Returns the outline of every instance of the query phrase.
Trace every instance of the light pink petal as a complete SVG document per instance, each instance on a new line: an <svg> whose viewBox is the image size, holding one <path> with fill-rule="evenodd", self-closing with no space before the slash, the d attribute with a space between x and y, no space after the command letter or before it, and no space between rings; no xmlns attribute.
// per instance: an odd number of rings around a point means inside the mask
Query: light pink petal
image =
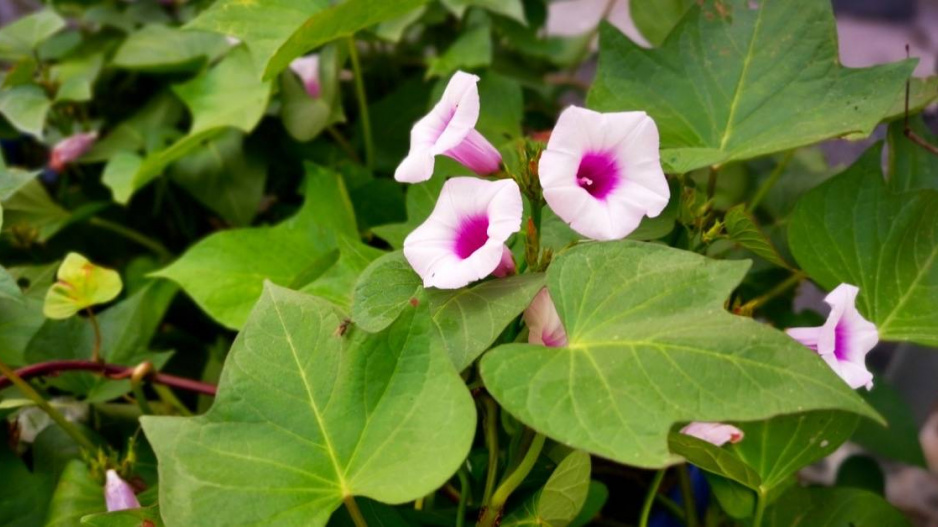
<svg viewBox="0 0 938 527"><path fill-rule="evenodd" d="M521 228L522 202L519 188L513 180L489 181L467 177L451 178L445 183L432 214L404 240L404 256L424 282L424 286L445 289L456 289L492 274L503 260L505 241Z"/></svg>
<svg viewBox="0 0 938 527"><path fill-rule="evenodd" d="M511 251L506 244L503 248L503 251L501 260L496 268L491 275L501 278L515 274L516 270L514 259Z"/></svg>
<svg viewBox="0 0 938 527"><path fill-rule="evenodd" d="M456 160L479 175L489 175L498 172L502 158L497 149L474 128L466 136L460 144L448 150L444 154Z"/></svg>
<svg viewBox="0 0 938 527"><path fill-rule="evenodd" d="M822 327L796 327L786 329L785 332L790 336L805 346L810 348L816 351Z"/></svg>
<svg viewBox="0 0 938 527"><path fill-rule="evenodd" d="M398 166L394 176L396 181L407 183L417 183L429 180L433 173L435 164L434 155L427 149L414 151L413 148L408 155Z"/></svg>
<svg viewBox="0 0 938 527"><path fill-rule="evenodd" d="M75 161L91 149L97 138L97 132L90 132L75 134L61 141L54 146L50 156L49 167L56 172L61 172L69 164Z"/></svg>
<svg viewBox="0 0 938 527"><path fill-rule="evenodd" d="M316 53L311 55L297 58L290 63L290 68L301 80L309 96L313 98L319 98L321 91L319 69L319 57Z"/></svg>
<svg viewBox="0 0 938 527"><path fill-rule="evenodd" d="M121 478L112 468L106 471L106 479L104 493L108 512L112 512L130 509L135 509L140 508L140 504L135 495L131 486Z"/></svg>
<svg viewBox="0 0 938 527"><path fill-rule="evenodd" d="M546 287L539 291L523 314L524 321L529 330L528 343L551 347L562 347L567 345L567 336L561 320Z"/></svg>
<svg viewBox="0 0 938 527"><path fill-rule="evenodd" d="M708 422L693 422L681 429L681 433L692 436L710 443L716 446L722 446L728 442L736 444L743 439L744 433L738 428L728 424Z"/></svg>

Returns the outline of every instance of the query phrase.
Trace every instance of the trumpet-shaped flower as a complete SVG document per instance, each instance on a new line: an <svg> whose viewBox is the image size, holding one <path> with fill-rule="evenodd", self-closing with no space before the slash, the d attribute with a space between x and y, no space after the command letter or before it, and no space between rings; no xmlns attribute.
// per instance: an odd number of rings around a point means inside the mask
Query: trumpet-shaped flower
<svg viewBox="0 0 938 527"><path fill-rule="evenodd" d="M728 424L709 422L693 422L681 429L681 433L692 436L717 446L722 446L728 442L733 444L737 443L743 439L744 435L743 431L736 427Z"/></svg>
<svg viewBox="0 0 938 527"><path fill-rule="evenodd" d="M445 289L456 289L492 274L503 262L506 240L520 229L522 213L522 198L517 184L511 180L487 181L469 177L457 177L446 181L431 215L405 239L403 252L406 259L423 280L424 286Z"/></svg>
<svg viewBox="0 0 938 527"><path fill-rule="evenodd" d="M567 336L555 306L546 287L539 291L523 314L524 321L529 330L528 343L550 347L562 347L567 345Z"/></svg>
<svg viewBox="0 0 938 527"><path fill-rule="evenodd" d="M106 479L104 492L106 504L108 512L112 512L130 509L135 509L140 508L140 504L135 495L133 488L117 474L115 470L109 469L106 473Z"/></svg>
<svg viewBox="0 0 938 527"><path fill-rule="evenodd" d="M872 374L865 366L866 355L878 342L878 334L876 326L861 315L856 308L855 303L859 290L855 285L841 284L825 297L825 302L832 308L824 325L819 327L800 327L787 329L786 333L806 346L816 351L821 357L837 374L853 388L864 386L868 389L872 388Z"/></svg>
<svg viewBox="0 0 938 527"><path fill-rule="evenodd" d="M475 128L480 113L480 102L477 84L480 77L459 71L453 75L446 88L441 99L428 114L412 127L410 150L395 172L395 179L402 182L416 183L428 180L432 176L436 155L444 155L453 158L479 175L487 175L498 171L502 156Z"/></svg>
<svg viewBox="0 0 938 527"><path fill-rule="evenodd" d="M653 120L643 112L600 113L577 107L569 107L560 115L547 146L540 159L538 169L544 197L551 209L581 235L598 240L622 239L637 228L643 216L655 217L661 213L670 199L670 191L660 164L658 130Z"/></svg>
<svg viewBox="0 0 938 527"><path fill-rule="evenodd" d="M89 132L75 134L57 143L53 148L50 156L49 167L53 171L58 173L63 171L67 165L73 162L90 150L97 138L97 132Z"/></svg>
<svg viewBox="0 0 938 527"><path fill-rule="evenodd" d="M319 56L316 54L306 56L297 58L290 63L290 68L301 80L308 95L312 98L319 98L321 91L319 69Z"/></svg>

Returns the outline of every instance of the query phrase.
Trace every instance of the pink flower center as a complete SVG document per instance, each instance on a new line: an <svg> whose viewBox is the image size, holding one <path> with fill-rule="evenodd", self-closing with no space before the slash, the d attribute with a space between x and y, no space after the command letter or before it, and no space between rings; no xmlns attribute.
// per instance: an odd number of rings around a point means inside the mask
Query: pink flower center
<svg viewBox="0 0 938 527"><path fill-rule="evenodd" d="M606 152L588 152L581 158L576 177L578 185L595 198L603 200L619 185L621 177L619 168L613 155Z"/></svg>
<svg viewBox="0 0 938 527"><path fill-rule="evenodd" d="M466 259L485 244L488 240L488 233L489 219L486 214L481 214L468 217L462 220L457 230L454 247L455 253L462 259Z"/></svg>
<svg viewBox="0 0 938 527"><path fill-rule="evenodd" d="M849 344L848 339L849 341L848 328L841 322L835 327L834 352L835 357L840 361L846 361L850 358L847 356Z"/></svg>

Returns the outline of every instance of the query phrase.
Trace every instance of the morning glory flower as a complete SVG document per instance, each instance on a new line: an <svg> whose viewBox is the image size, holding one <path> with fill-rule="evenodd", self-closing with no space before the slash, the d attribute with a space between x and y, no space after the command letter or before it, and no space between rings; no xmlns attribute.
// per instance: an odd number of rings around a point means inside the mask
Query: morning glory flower
<svg viewBox="0 0 938 527"><path fill-rule="evenodd" d="M816 351L821 357L836 373L854 389L864 386L868 389L872 388L872 374L865 366L866 355L878 342L878 333L875 325L863 317L856 308L855 303L859 290L855 285L841 284L825 297L825 302L832 308L824 325L819 327L800 327L787 329L786 333L806 346Z"/></svg>
<svg viewBox="0 0 938 527"><path fill-rule="evenodd" d="M546 287L539 291L523 314L523 318L529 330L528 343L550 347L562 347L567 345L567 336L555 306Z"/></svg>
<svg viewBox="0 0 938 527"><path fill-rule="evenodd" d="M104 492L108 512L112 512L130 509L136 509L141 507L135 495L132 487L117 474L115 470L109 469L106 473L106 479Z"/></svg>
<svg viewBox="0 0 938 527"><path fill-rule="evenodd" d="M312 98L319 98L321 91L319 72L319 58L318 54L312 54L307 56L296 58L290 64L290 68L301 80L308 95Z"/></svg>
<svg viewBox="0 0 938 527"><path fill-rule="evenodd" d="M491 143L474 128L479 117L480 103L477 84L480 77L457 70L450 80L441 99L428 114L412 127L410 150L395 172L395 179L401 182L416 183L428 180L432 176L436 155L444 155L453 158L479 175L486 175L498 172L502 157Z"/></svg>
<svg viewBox="0 0 938 527"><path fill-rule="evenodd" d="M73 162L90 150L97 138L97 132L89 132L75 134L57 143L52 149L49 162L49 168L55 172L59 173L63 171L67 165Z"/></svg>
<svg viewBox="0 0 938 527"><path fill-rule="evenodd" d="M496 268L491 275L501 278L515 274L516 268L513 255L510 249L505 245L503 249L501 260Z"/></svg>
<svg viewBox="0 0 938 527"><path fill-rule="evenodd" d="M722 446L728 442L734 444L740 442L744 437L743 431L736 427L731 425L721 423L709 422L693 422L681 429L681 433L706 441L718 447Z"/></svg>
<svg viewBox="0 0 938 527"><path fill-rule="evenodd" d="M423 281L425 287L434 287L442 289L456 289L492 274L502 263L508 237L520 229L522 214L522 198L517 184L511 180L488 181L469 177L450 178L444 185L434 209L426 221L409 234L404 243L404 256Z"/></svg>
<svg viewBox="0 0 938 527"><path fill-rule="evenodd" d="M561 113L547 146L540 159L538 169L544 197L550 208L579 234L598 240L620 240L637 228L643 216L654 217L661 213L670 199L670 191L660 164L658 130L653 120L644 112L601 113L578 107L569 107Z"/></svg>

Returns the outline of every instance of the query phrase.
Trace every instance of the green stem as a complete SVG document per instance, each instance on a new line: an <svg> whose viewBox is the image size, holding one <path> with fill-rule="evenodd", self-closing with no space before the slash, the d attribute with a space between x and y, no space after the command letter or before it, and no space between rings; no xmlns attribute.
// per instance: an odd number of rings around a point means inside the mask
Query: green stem
<svg viewBox="0 0 938 527"><path fill-rule="evenodd" d="M194 414L178 399L170 388L161 384L153 383L151 386L164 403L176 409L182 415L188 417Z"/></svg>
<svg viewBox="0 0 938 527"><path fill-rule="evenodd" d="M754 211L764 198L772 187L776 184L780 177L791 161L794 155L795 150L789 150L776 166L765 181L761 184L756 193L747 206L747 211Z"/></svg>
<svg viewBox="0 0 938 527"><path fill-rule="evenodd" d="M755 514L753 522L753 527L761 527L764 515L766 504L766 500L765 493L761 490L757 492L757 501Z"/></svg>
<svg viewBox="0 0 938 527"><path fill-rule="evenodd" d="M639 527L647 527L653 504L666 471L665 468L657 471L648 489L641 513Z"/></svg>
<svg viewBox="0 0 938 527"><path fill-rule="evenodd" d="M141 383L132 381L131 386L137 404L141 411L142 415L154 415L147 399Z"/></svg>
<svg viewBox="0 0 938 527"><path fill-rule="evenodd" d="M663 494L659 493L655 495L655 500L664 507L675 517L681 521L682 523L686 521L684 512L678 504Z"/></svg>
<svg viewBox="0 0 938 527"><path fill-rule="evenodd" d="M58 411L53 407L27 382L23 379L9 366L0 360L0 372L16 386L25 396L31 400L65 431L75 442L89 452L94 452L96 447L87 436L84 435L79 428L69 421Z"/></svg>
<svg viewBox="0 0 938 527"><path fill-rule="evenodd" d="M485 434L485 440L488 451L488 458L486 480L482 503L487 506L490 503L495 487L498 469L498 455L499 451L498 430L498 421L497 406L492 398L486 395L482 399L484 410L483 422Z"/></svg>
<svg viewBox="0 0 938 527"><path fill-rule="evenodd" d="M92 353L92 362L102 362L100 355L102 340L102 336L99 324L95 315L90 306L85 309L88 315L88 319L92 325L94 337Z"/></svg>
<svg viewBox="0 0 938 527"><path fill-rule="evenodd" d="M696 512L696 505L687 465L685 464L678 469L679 482L683 498L683 502L685 513L685 525L688 527L696 527L698 523Z"/></svg>
<svg viewBox="0 0 938 527"><path fill-rule="evenodd" d="M707 199L709 200L713 199L716 190L718 171L717 167L711 166L709 170L707 188Z"/></svg>
<svg viewBox="0 0 938 527"><path fill-rule="evenodd" d="M352 495L348 495L343 498L343 501L356 527L368 527L367 523Z"/></svg>
<svg viewBox="0 0 938 527"><path fill-rule="evenodd" d="M510 496L520 485L528 475L534 466L544 445L546 437L537 432L523 458L514 471L505 478L495 491L490 502L486 507L478 523L478 527L495 527L500 518L505 504Z"/></svg>
<svg viewBox="0 0 938 527"><path fill-rule="evenodd" d="M374 160L375 156L373 138L363 77L362 73L357 49L354 37L348 37L347 39L349 50L355 81L356 96L357 96L364 140L366 157L366 164L369 169L374 168Z"/></svg>
<svg viewBox="0 0 938 527"><path fill-rule="evenodd" d="M457 473L457 476L460 482L460 492L457 513L456 527L464 527L467 504L471 492L471 488L465 467L466 466L462 466Z"/></svg>
<svg viewBox="0 0 938 527"><path fill-rule="evenodd" d="M159 242L134 230L114 222L98 217L93 217L89 219L89 224L110 231L149 249L160 258L164 260L168 260L172 258L172 253L164 246Z"/></svg>
<svg viewBox="0 0 938 527"><path fill-rule="evenodd" d="M801 270L793 273L790 277L785 280L766 293L754 299L739 307L736 312L747 315L764 304L787 291L790 288L800 283L806 276Z"/></svg>
<svg viewBox="0 0 938 527"><path fill-rule="evenodd" d="M357 153L347 139L333 126L325 127L328 134L332 137L343 151L356 163L360 163L361 161Z"/></svg>

